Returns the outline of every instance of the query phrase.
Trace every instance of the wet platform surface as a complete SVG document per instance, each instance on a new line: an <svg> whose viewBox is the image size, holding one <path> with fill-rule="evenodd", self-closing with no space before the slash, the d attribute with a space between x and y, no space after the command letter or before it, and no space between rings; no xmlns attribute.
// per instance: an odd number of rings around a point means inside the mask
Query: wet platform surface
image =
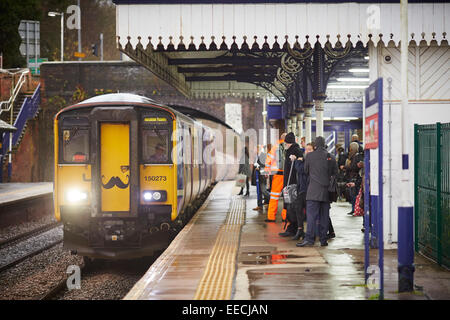
<svg viewBox="0 0 450 320"><path fill-rule="evenodd" d="M337 237L329 241L328 247L320 247L317 240L315 247L299 248L295 246L296 241L278 236L284 226L278 213L277 223L265 223L266 213L252 210L256 205L256 193L253 186L250 198L235 195L240 191L231 181L218 183L203 206L167 249L157 260L130 292L125 299L197 299L205 300L216 299L286 300L335 299L375 299L379 290L368 289L364 284L364 246L362 228L362 217L355 217L347 215L351 208L349 204L341 202L332 205L331 215ZM416 291L412 293L397 293L398 280L397 269L397 251L393 249L385 249L384 299L411 299L415 300L438 299L450 299L450 272L417 254L415 258L415 279ZM371 264L378 264L378 250L371 250Z"/></svg>
<svg viewBox="0 0 450 320"><path fill-rule="evenodd" d="M45 182L39 182L35 183L0 183L0 206L13 204L13 203L29 199L33 199L41 196L45 196L53 193L53 183Z"/></svg>

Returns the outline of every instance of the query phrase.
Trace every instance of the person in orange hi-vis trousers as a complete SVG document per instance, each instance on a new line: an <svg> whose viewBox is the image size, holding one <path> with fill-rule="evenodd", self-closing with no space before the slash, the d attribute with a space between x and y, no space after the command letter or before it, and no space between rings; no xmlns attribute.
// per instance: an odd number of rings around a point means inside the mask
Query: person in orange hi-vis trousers
<svg viewBox="0 0 450 320"><path fill-rule="evenodd" d="M277 143L272 148L266 158L265 171L271 175L272 177L270 197L266 222L275 222L278 209L278 201L282 193L283 185L283 177L284 155L284 144L283 144L286 134L287 133L283 133ZM286 209L283 209L281 214L284 221L286 218Z"/></svg>

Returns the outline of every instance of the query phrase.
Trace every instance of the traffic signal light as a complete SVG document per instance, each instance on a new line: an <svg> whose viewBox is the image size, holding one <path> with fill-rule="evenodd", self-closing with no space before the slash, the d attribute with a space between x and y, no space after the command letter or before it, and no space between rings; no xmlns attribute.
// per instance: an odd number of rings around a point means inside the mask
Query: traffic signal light
<svg viewBox="0 0 450 320"><path fill-rule="evenodd" d="M93 44L91 45L92 53L92 54L98 57L98 46L97 44Z"/></svg>

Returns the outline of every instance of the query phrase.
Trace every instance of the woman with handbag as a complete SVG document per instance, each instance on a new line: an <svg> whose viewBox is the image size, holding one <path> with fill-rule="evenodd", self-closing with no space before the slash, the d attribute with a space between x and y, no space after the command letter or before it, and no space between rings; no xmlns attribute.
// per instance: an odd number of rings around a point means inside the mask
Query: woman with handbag
<svg viewBox="0 0 450 320"><path fill-rule="evenodd" d="M240 174L244 174L246 177L246 191L245 196L249 196L250 195L249 190L249 178L251 177L252 173L250 167L249 152L247 147L245 147L244 150L243 155L241 156L238 173ZM244 187L241 187L241 189L238 195L243 195L243 191Z"/></svg>
<svg viewBox="0 0 450 320"><path fill-rule="evenodd" d="M348 195L350 199L352 206L352 211L347 214L349 215L353 215L355 211L355 204L356 200L359 190L360 184L360 180L358 163L362 160L361 154L358 153L359 148L359 144L355 142L351 142L349 149L349 155L345 165L346 173L345 179L347 183L346 184Z"/></svg>
<svg viewBox="0 0 450 320"><path fill-rule="evenodd" d="M289 185L297 185L297 173L295 169L294 162L290 158L291 154L298 158L303 156L302 152L299 145L295 141L295 136L293 132L291 132L286 135L284 142L285 144L285 151L284 172L283 183L284 187L289 187ZM286 219L289 224L284 232L278 234L283 237L293 236L297 236L298 228L296 214L296 203L294 199L291 204L284 203L284 207L287 211Z"/></svg>

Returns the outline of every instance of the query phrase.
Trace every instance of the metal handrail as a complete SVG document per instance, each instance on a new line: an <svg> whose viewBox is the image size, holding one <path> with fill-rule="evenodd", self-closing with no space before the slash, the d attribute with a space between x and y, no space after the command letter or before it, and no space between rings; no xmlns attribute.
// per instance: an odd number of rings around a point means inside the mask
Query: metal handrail
<svg viewBox="0 0 450 320"><path fill-rule="evenodd" d="M14 122L14 126L18 129L13 133L12 146L16 146L24 128L27 121L35 117L39 106L40 98L40 83L36 89L31 98L26 97L22 105L18 115Z"/></svg>
<svg viewBox="0 0 450 320"><path fill-rule="evenodd" d="M4 156L10 151L13 146L17 145L19 139L23 132L26 122L30 119L35 117L39 107L40 97L40 84L39 84L31 98L25 98L18 115L14 122L14 126L18 129L13 133L5 132L2 137L3 143L0 149L0 156Z"/></svg>
<svg viewBox="0 0 450 320"><path fill-rule="evenodd" d="M7 101L1 101L0 104L0 115L1 115L3 111L10 111L13 106L14 102L20 91L23 85L26 82L25 75L31 71L28 69L23 69L15 73L10 73L13 74L13 75L20 72L21 74L18 81L13 89L13 91L10 97ZM9 106L7 108L3 108L4 103L5 104Z"/></svg>

